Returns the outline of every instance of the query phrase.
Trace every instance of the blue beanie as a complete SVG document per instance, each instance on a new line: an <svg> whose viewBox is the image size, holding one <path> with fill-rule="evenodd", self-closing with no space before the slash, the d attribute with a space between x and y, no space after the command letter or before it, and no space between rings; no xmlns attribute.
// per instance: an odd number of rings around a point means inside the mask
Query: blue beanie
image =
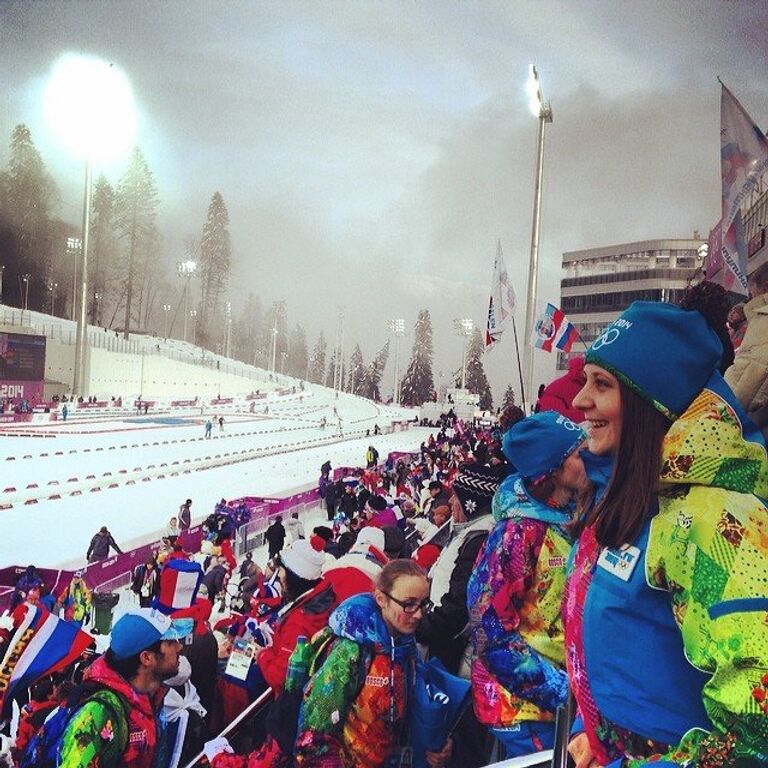
<svg viewBox="0 0 768 768"><path fill-rule="evenodd" d="M523 478L537 478L550 473L559 468L565 460L586 438L585 432L575 423L566 417L551 411L538 413L517 422L503 435L503 451L508 460L512 463Z"/></svg>
<svg viewBox="0 0 768 768"><path fill-rule="evenodd" d="M675 420L684 412L705 386L711 375L719 366L722 353L722 344L701 313L666 303L638 301L634 303L595 340L586 355L586 362L597 365L608 370L670 419Z"/></svg>

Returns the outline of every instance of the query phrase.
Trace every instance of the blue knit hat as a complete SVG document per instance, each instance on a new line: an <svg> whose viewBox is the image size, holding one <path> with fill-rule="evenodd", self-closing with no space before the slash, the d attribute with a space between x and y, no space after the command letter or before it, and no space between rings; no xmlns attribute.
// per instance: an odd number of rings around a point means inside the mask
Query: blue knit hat
<svg viewBox="0 0 768 768"><path fill-rule="evenodd" d="M586 438L586 434L577 424L566 417L551 411L538 413L517 422L503 435L503 452L524 479L532 479L547 475L559 468L565 460Z"/></svg>
<svg viewBox="0 0 768 768"><path fill-rule="evenodd" d="M634 303L595 340L586 355L586 362L597 365L611 372L671 420L677 419L705 386L711 375L719 366L722 353L722 344L701 313L665 303L638 301Z"/></svg>

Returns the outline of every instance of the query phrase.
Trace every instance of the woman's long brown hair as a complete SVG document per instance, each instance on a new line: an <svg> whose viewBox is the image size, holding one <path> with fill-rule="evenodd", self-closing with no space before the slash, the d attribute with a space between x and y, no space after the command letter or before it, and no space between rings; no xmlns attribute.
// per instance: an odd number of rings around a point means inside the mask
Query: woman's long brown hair
<svg viewBox="0 0 768 768"><path fill-rule="evenodd" d="M596 539L603 546L615 548L632 542L639 535L647 518L651 511L661 467L662 443L671 423L665 416L623 382L619 380L622 405L622 425L619 444L610 481L604 494L598 502L587 504L583 520L586 525L594 525Z"/></svg>

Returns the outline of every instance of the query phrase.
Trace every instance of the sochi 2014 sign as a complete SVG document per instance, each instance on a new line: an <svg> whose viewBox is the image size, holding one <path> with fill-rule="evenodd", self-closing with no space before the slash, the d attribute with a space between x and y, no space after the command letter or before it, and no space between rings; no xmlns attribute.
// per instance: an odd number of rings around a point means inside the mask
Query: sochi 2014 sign
<svg viewBox="0 0 768 768"><path fill-rule="evenodd" d="M31 403L42 400L45 370L46 336L41 336L10 333L0 333L0 398L20 401L25 399Z"/></svg>

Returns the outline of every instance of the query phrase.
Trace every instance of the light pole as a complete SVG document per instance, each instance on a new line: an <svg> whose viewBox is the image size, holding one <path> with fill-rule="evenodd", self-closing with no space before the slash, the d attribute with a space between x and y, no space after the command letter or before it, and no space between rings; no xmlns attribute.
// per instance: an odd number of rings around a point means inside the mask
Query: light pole
<svg viewBox="0 0 768 768"><path fill-rule="evenodd" d="M276 326L271 329L272 339L271 369L271 370L276 373L276 352L277 344L278 330Z"/></svg>
<svg viewBox="0 0 768 768"><path fill-rule="evenodd" d="M31 276L29 273L27 273L23 275L22 274L21 279L24 284L24 299L22 313L21 323L23 324L23 316L24 312L28 310L28 301L29 283Z"/></svg>
<svg viewBox="0 0 768 768"><path fill-rule="evenodd" d="M344 338L344 317L343 310L339 311L337 330L335 342L334 357L334 388L337 392L343 388L343 360Z"/></svg>
<svg viewBox="0 0 768 768"><path fill-rule="evenodd" d="M226 331L225 340L225 356L230 359L231 355L231 336L232 314L232 305L230 301L225 302L225 318L226 326L225 333Z"/></svg>
<svg viewBox="0 0 768 768"><path fill-rule="evenodd" d="M287 352L283 350L280 354L281 356L281 362L280 373L281 377L284 373L284 370L285 362L288 356Z"/></svg>
<svg viewBox="0 0 768 768"><path fill-rule="evenodd" d="M189 311L189 316L192 320L193 328L193 344L197 345L196 344L196 337L197 325L196 320L197 314L197 310L193 309ZM185 324L185 332L186 330L186 322Z"/></svg>
<svg viewBox="0 0 768 768"><path fill-rule="evenodd" d="M110 159L133 146L136 122L132 91L127 78L114 63L80 55L66 54L55 65L44 93L44 109L47 121L61 139L85 161L85 178L79 266L79 281L76 268L74 298L72 315L77 322L73 384L73 393L87 391L86 373L88 286L88 251L93 163Z"/></svg>
<svg viewBox="0 0 768 768"><path fill-rule="evenodd" d="M0 265L0 304L2 303L2 299L3 279L3 275L5 267L5 265Z"/></svg>
<svg viewBox="0 0 768 768"><path fill-rule="evenodd" d="M164 337L166 341L168 337L168 328L169 314L172 308L171 305L166 303L167 304L163 304L164 320Z"/></svg>
<svg viewBox="0 0 768 768"><path fill-rule="evenodd" d="M77 296L78 272L78 266L82 245L81 239L77 237L67 237L67 254L72 258L73 266L73 275L72 296L71 315L69 319L76 320Z"/></svg>
<svg viewBox="0 0 768 768"><path fill-rule="evenodd" d="M533 332L535 306L537 291L538 267L542 189L545 125L554 121L550 104L544 100L536 66L531 66L527 89L529 96L529 105L532 112L538 120L537 155L533 213L526 313L526 337L525 341L526 359L526 392L523 393L524 411L529 412L533 402L534 382L534 350L531 339Z"/></svg>
<svg viewBox="0 0 768 768"><path fill-rule="evenodd" d="M50 312L51 316L54 315L56 291L58 286L58 283L54 281L50 281L48 287L49 291L51 295Z"/></svg>
<svg viewBox="0 0 768 768"><path fill-rule="evenodd" d="M185 296L184 311L184 319L183 338L186 343L187 340L187 320L190 315L189 303L190 293L190 284L191 278L197 270L197 264L192 260L185 260L177 263L177 271L180 276L185 279L184 296Z"/></svg>
<svg viewBox="0 0 768 768"><path fill-rule="evenodd" d="M401 318L397 318L389 321L390 330L395 338L395 360L394 371L393 394L393 400L395 405L399 405L400 401L400 371L399 367L400 361L399 357L400 351L400 340L405 336L405 321Z"/></svg>
<svg viewBox="0 0 768 768"><path fill-rule="evenodd" d="M466 363L467 343L474 330L474 326L472 318L454 319L454 327L456 334L462 338L462 355L461 378L461 389L464 390L466 385Z"/></svg>

